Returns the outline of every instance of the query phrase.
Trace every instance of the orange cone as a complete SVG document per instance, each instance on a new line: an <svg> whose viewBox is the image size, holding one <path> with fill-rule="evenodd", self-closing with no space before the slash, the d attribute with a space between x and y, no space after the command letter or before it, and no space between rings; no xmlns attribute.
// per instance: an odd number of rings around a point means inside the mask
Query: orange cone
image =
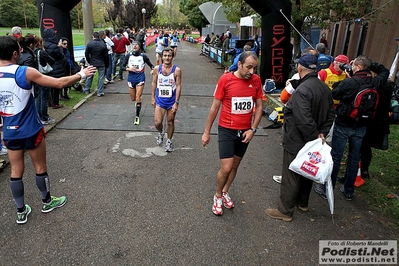
<svg viewBox="0 0 399 266"><path fill-rule="evenodd" d="M362 179L361 174L361 164L359 161L358 166L358 171L355 182L354 186L357 187L363 186L362 185L366 182L364 181L366 180Z"/></svg>

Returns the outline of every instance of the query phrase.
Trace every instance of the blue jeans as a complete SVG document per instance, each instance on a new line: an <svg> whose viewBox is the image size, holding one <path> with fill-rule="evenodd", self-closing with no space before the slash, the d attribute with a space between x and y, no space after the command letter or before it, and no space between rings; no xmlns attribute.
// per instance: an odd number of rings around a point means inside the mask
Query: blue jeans
<svg viewBox="0 0 399 266"><path fill-rule="evenodd" d="M49 117L48 112L48 106L50 95L50 89L49 87L45 87L39 86L39 92L37 97L35 100L36 107L40 118L43 122L44 121L48 120Z"/></svg>
<svg viewBox="0 0 399 266"><path fill-rule="evenodd" d="M97 67L98 75L99 73L98 78L97 95L99 95L103 93L104 85L105 72L105 68L104 66L102 67ZM92 85L93 77L95 76L91 76L87 78L84 91L85 93L89 93Z"/></svg>
<svg viewBox="0 0 399 266"><path fill-rule="evenodd" d="M346 173L346 180L344 186L345 194L351 196L354 192L354 185L356 178L358 170L358 163L360 159L360 151L363 138L366 132L366 127L361 127L357 128L347 127L335 124L333 131L332 144L332 148L331 153L333 161L333 168L331 176L333 185L334 188L335 186L340 168L340 166L346 144L349 140L349 146L347 162Z"/></svg>
<svg viewBox="0 0 399 266"><path fill-rule="evenodd" d="M113 63L114 58L114 54L112 53L113 54L108 54L109 63L107 68L106 71L106 72L105 76L108 81L111 81L112 79L112 73L113 75L112 71L114 68L114 61Z"/></svg>
<svg viewBox="0 0 399 266"><path fill-rule="evenodd" d="M125 58L125 53L121 54L116 54L115 52L114 56L113 65L113 75L116 75L116 68L118 60L119 60L119 78L122 78L123 77L122 73L123 73L121 69L121 66Z"/></svg>

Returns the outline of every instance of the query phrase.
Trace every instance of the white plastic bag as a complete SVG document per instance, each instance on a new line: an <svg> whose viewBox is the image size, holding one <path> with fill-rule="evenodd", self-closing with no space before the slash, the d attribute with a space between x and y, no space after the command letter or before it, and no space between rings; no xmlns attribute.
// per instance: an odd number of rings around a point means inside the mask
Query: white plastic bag
<svg viewBox="0 0 399 266"><path fill-rule="evenodd" d="M314 140L307 142L303 148L299 151L296 157L289 166L290 170L309 179L321 184L324 184L331 175L333 164L332 158L330 153L331 151L331 147L325 143L323 146L321 137Z"/></svg>

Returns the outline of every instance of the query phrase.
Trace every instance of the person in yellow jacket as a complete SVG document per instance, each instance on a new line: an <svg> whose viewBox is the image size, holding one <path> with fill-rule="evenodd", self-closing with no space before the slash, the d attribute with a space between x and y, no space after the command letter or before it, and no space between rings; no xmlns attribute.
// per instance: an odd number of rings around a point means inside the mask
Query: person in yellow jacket
<svg viewBox="0 0 399 266"><path fill-rule="evenodd" d="M333 84L346 78L348 76L347 75L340 67L341 64L349 64L349 60L347 56L341 54L334 58L334 62L328 67L330 68L323 69L318 72L319 76L319 79L326 83L331 90L332 90L332 86ZM335 106L340 103L339 102L338 100L334 100L334 106Z"/></svg>

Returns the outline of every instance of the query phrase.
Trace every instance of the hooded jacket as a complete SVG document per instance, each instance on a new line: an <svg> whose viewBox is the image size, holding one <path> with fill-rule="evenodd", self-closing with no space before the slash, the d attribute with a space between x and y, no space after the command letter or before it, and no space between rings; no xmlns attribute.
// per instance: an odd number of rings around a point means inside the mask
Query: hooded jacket
<svg viewBox="0 0 399 266"><path fill-rule="evenodd" d="M58 43L54 30L50 29L44 29L43 33L44 47L45 51L55 60L55 62L53 66L53 71L52 71L47 75L57 78L62 77L66 75L64 66L66 61L66 59L62 51L62 48L58 46Z"/></svg>

